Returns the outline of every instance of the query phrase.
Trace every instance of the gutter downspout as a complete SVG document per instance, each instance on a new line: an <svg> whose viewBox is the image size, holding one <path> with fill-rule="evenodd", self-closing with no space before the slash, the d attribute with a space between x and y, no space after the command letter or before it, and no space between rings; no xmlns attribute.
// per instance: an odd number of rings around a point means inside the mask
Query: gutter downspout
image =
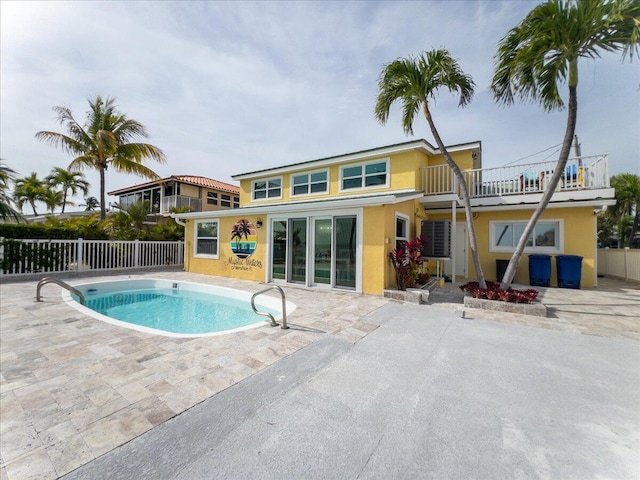
<svg viewBox="0 0 640 480"><path fill-rule="evenodd" d="M177 224L183 226L185 229L184 253L184 257L183 261L184 265L183 271L189 271L188 268L188 261L187 263L188 255L188 247L186 239L186 226L187 228L186 222L181 220L177 217L172 217Z"/></svg>

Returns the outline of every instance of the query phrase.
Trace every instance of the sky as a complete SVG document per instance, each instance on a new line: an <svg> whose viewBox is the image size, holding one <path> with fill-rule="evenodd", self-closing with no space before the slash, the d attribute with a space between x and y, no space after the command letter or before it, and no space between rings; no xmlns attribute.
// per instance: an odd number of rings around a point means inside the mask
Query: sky
<svg viewBox="0 0 640 480"><path fill-rule="evenodd" d="M73 157L34 138L39 130L63 132L52 107L70 106L76 120L83 124L90 98L114 97L120 111L145 125L150 135L145 141L163 149L167 164L147 163L158 175L202 175L233 184L232 175L363 150L423 138L435 145L424 117L415 118L413 137L403 134L398 104L393 107L387 123L381 126L374 117L378 77L385 63L435 48L446 48L476 83L476 95L466 108L458 108L456 97L443 90L431 106L434 119L445 144L450 145L481 140L483 168L498 167L516 161L539 161L556 159L566 126L566 110L547 113L538 104L518 103L508 107L496 104L489 91L497 44L539 1L486 1L330 2L114 1L0 1L0 157L22 177L34 172L43 178L55 167L67 167ZM577 134L583 155L609 154L610 175L625 172L640 174L640 59L621 61L620 54L605 54L598 60L580 60L579 71ZM108 170L106 180L107 192L141 182L145 179ZM92 195L99 198L99 179L96 171L85 171Z"/></svg>

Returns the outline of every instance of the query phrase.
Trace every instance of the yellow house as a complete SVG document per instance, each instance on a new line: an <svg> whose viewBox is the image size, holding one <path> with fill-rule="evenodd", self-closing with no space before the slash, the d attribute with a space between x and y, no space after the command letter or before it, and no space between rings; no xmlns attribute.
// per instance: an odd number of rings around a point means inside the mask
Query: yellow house
<svg viewBox="0 0 640 480"><path fill-rule="evenodd" d="M427 236L428 265L432 273L443 272L457 279L476 278L469 250L465 220L457 183L439 150L422 139L363 151L241 174L232 177L240 183L240 208L235 210L173 214L174 218L186 225L185 267L186 271L268 282L350 290L380 296L383 290L396 287L395 273L386 255L399 243L423 233ZM496 259L508 259L526 222L544 192L546 181L556 164L551 162L485 169L481 165L481 145L479 141L446 147L464 173L470 192L482 266L486 279L496 279ZM529 284L527 254L578 255L582 257L582 287L596 286L596 214L608 205L614 204L614 193L608 182L607 156L571 158L560 184L529 242L515 278L516 283ZM556 280L553 261L552 283Z"/></svg>

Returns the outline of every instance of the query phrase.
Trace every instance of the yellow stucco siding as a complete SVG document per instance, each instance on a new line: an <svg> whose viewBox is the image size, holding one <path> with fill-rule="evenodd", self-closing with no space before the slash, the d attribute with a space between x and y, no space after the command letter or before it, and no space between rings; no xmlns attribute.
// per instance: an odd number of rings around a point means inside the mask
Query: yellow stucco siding
<svg viewBox="0 0 640 480"><path fill-rule="evenodd" d="M583 256L581 286L585 288L595 287L597 279L595 260L596 248L596 218L591 207L582 208L561 208L547 209L543 214L540 221L549 220L557 220L562 221L563 251L558 254ZM513 210L507 211L475 212L476 217L474 221L482 270L487 280L496 280L496 259L510 260L511 252L490 252L490 234L491 222L500 221L528 221L533 210ZM529 253L539 253L524 251L513 282L525 285L529 285ZM556 253L539 252L551 256L551 286L557 286ZM470 248L468 250L469 278L473 279L477 277L471 256ZM451 215L431 215L428 219L451 219ZM465 222L464 214L457 214L457 222Z"/></svg>
<svg viewBox="0 0 640 480"><path fill-rule="evenodd" d="M416 229L415 218L415 212L419 202L413 201L407 201L393 205L369 207L363 209L363 267L362 271L363 285L363 293L375 295L382 295L384 289L393 289L397 288L395 272L392 265L387 256L395 248L396 220L396 212L409 218L408 230L410 238L414 238L413 233Z"/></svg>

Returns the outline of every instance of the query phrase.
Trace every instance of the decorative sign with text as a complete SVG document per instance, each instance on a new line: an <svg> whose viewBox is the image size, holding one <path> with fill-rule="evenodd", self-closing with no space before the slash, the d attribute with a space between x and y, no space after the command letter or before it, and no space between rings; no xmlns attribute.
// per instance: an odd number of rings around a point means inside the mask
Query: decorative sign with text
<svg viewBox="0 0 640 480"><path fill-rule="evenodd" d="M262 262L258 260L254 260L249 258L253 253L257 245L257 236L256 229L253 223L245 219L241 219L232 228L230 236L230 245L233 252L237 258L230 257L226 264L231 266L233 270L251 270L254 268L262 268Z"/></svg>

